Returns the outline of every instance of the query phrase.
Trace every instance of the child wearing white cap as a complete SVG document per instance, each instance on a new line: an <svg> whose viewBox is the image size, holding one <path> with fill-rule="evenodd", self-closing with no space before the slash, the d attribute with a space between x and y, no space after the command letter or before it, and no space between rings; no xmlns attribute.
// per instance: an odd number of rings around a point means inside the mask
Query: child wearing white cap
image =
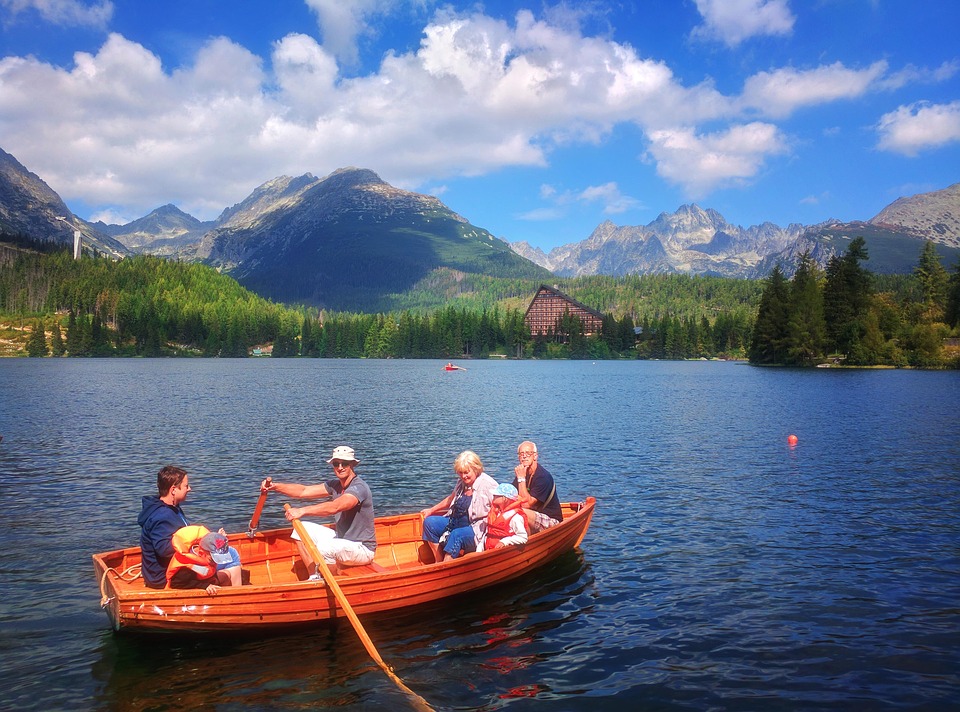
<svg viewBox="0 0 960 712"><path fill-rule="evenodd" d="M526 523L518 497L518 491L514 486L508 483L500 483L494 491L494 496L484 532L484 536L478 547L478 551L493 550L504 546L525 544L528 538Z"/></svg>

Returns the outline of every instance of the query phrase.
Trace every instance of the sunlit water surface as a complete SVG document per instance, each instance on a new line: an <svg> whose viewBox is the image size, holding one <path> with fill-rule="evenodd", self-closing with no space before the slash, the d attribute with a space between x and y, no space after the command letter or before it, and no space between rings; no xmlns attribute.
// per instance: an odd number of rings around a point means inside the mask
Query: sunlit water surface
<svg viewBox="0 0 960 712"><path fill-rule="evenodd" d="M144 638L114 635L101 610L90 554L137 543L140 497L155 492L155 472L169 462L188 468L194 489L185 506L192 521L245 531L263 476L311 483L330 474L324 461L336 443L355 446L381 515L419 509L443 498L453 483L452 460L463 448L476 450L495 479L510 480L517 442L533 438L565 501L596 496L599 509L581 549L519 582L438 605L365 620L367 631L403 681L438 710L697 710L946 709L960 700L960 373L763 370L728 362L465 362L468 370L448 373L432 361L233 360L0 360L0 488L4 502L0 531L0 706L12 709L405 709L409 701L369 659L349 625L265 638ZM282 526L281 499L269 502L261 527Z"/></svg>

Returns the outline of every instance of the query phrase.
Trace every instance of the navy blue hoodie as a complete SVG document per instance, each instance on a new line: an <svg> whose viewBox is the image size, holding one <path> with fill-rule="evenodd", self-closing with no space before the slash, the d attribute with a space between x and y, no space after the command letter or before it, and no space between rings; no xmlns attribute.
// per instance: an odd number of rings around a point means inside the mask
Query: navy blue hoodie
<svg viewBox="0 0 960 712"><path fill-rule="evenodd" d="M180 506L172 506L164 503L157 495L142 497L142 510L138 518L138 523L142 529L140 540L142 555L141 572L147 586L151 588L164 588L166 584L166 569L173 554L172 537L175 532L188 524Z"/></svg>

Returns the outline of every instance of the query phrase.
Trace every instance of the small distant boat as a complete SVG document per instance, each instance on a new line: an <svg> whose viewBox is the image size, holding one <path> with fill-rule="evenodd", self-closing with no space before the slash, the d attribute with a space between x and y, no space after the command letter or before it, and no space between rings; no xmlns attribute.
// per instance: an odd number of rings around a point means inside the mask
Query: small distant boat
<svg viewBox="0 0 960 712"><path fill-rule="evenodd" d="M444 367L444 371L456 371L461 370L465 371L466 368L456 365L452 363L447 363Z"/></svg>
<svg viewBox="0 0 960 712"><path fill-rule="evenodd" d="M201 590L147 589L142 578L131 575L140 569L141 549L136 547L93 554L93 563L102 596L101 604L116 631L184 633L270 630L347 617L334 594L323 582L309 581L289 528L259 532L230 534L227 539L239 552L248 586L224 587L214 597ZM586 534L595 508L595 499L589 496L584 502L562 503L563 522L531 536L526 544L470 554L438 563L423 563L430 556L421 538L423 519L419 513L377 518L375 524L378 545L373 565L343 568L336 581L356 615L397 610L445 599L518 578L578 547Z"/></svg>

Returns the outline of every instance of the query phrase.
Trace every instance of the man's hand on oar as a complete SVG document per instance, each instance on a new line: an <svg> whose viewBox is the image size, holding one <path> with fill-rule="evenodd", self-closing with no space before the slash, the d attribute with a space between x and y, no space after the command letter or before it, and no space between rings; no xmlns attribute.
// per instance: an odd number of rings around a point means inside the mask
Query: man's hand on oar
<svg viewBox="0 0 960 712"><path fill-rule="evenodd" d="M271 478L267 477L261 485L261 491L252 517L250 521L247 536L253 538L257 530L261 514L264 506L271 482Z"/></svg>

